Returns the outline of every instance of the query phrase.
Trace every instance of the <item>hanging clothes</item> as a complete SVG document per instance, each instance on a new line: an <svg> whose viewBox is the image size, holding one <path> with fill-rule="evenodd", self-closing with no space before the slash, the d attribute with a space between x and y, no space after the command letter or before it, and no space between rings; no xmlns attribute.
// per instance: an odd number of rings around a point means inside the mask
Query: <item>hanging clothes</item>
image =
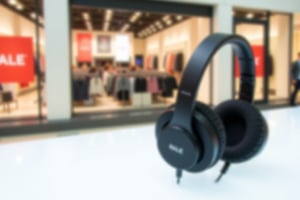
<svg viewBox="0 0 300 200"><path fill-rule="evenodd" d="M149 55L150 56L147 56L145 69L148 70L154 69L158 69L158 58L157 56L153 56Z"/></svg>
<svg viewBox="0 0 300 200"><path fill-rule="evenodd" d="M137 93L142 92L146 92L147 90L147 83L146 79L141 77L137 77L135 80L134 89L135 87L134 91Z"/></svg>
<svg viewBox="0 0 300 200"><path fill-rule="evenodd" d="M115 98L121 101L128 101L130 98L130 92L131 86L130 81L128 77L126 77L120 76L122 77L117 77L115 86L114 93Z"/></svg>
<svg viewBox="0 0 300 200"><path fill-rule="evenodd" d="M181 72L183 69L183 61L184 57L183 59L183 54L184 53L180 52L175 55L175 59L173 69L175 72Z"/></svg>
<svg viewBox="0 0 300 200"><path fill-rule="evenodd" d="M171 54L170 52L169 57L167 61L168 62L167 65L167 70L170 75L173 75L174 73L174 64L175 56L172 52Z"/></svg>
<svg viewBox="0 0 300 200"><path fill-rule="evenodd" d="M120 101L129 101L130 99L130 92L127 90L121 90L117 92L117 99Z"/></svg>
<svg viewBox="0 0 300 200"><path fill-rule="evenodd" d="M159 78L159 86L162 91L162 96L165 97L173 97L173 90L177 88L178 87L176 81L176 79L175 78L171 76L166 76L168 77L163 77Z"/></svg>
<svg viewBox="0 0 300 200"><path fill-rule="evenodd" d="M111 75L111 73L107 71L105 71L102 73L103 79L103 83L104 87L106 87L108 82L108 79Z"/></svg>
<svg viewBox="0 0 300 200"><path fill-rule="evenodd" d="M151 77L147 77L147 90L149 93L156 94L160 92L158 84L158 80L157 77L153 76L149 76Z"/></svg>
<svg viewBox="0 0 300 200"><path fill-rule="evenodd" d="M133 96L135 89L135 77L131 77L129 78L130 86L130 97L134 97Z"/></svg>
<svg viewBox="0 0 300 200"><path fill-rule="evenodd" d="M152 59L152 65L151 69L158 69L158 57L157 56L153 56Z"/></svg>
<svg viewBox="0 0 300 200"><path fill-rule="evenodd" d="M147 56L146 61L145 69L147 70L151 69L151 63L152 62L151 58L152 60L151 56Z"/></svg>
<svg viewBox="0 0 300 200"><path fill-rule="evenodd" d="M131 88L129 78L127 77L118 77L116 80L115 89L115 93L120 92L118 91L125 90L130 91Z"/></svg>
<svg viewBox="0 0 300 200"><path fill-rule="evenodd" d="M104 87L102 81L100 77L93 77L90 79L89 94L90 96L95 95L102 95L104 92Z"/></svg>
<svg viewBox="0 0 300 200"><path fill-rule="evenodd" d="M88 79L84 79L86 80L73 80L73 85L72 83L73 89L73 100L79 101L83 100L87 100L89 97L89 83Z"/></svg>
<svg viewBox="0 0 300 200"><path fill-rule="evenodd" d="M166 71L167 67L167 63L168 57L169 54L165 54L163 61L163 67Z"/></svg>
<svg viewBox="0 0 300 200"><path fill-rule="evenodd" d="M106 89L108 95L111 95L109 96L113 95L116 81L117 77L115 75L111 75L108 77Z"/></svg>

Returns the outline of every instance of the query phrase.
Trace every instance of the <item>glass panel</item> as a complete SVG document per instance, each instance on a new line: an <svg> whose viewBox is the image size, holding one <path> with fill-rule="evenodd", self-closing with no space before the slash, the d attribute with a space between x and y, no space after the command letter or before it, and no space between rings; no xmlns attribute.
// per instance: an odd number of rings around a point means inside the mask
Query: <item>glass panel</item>
<svg viewBox="0 0 300 200"><path fill-rule="evenodd" d="M72 19L73 23L72 32L72 44L73 100L75 114L142 109L163 108L175 103L179 84L188 61L194 50L203 39L210 34L211 18L205 17L186 16L178 14L156 13L127 10L72 6ZM210 72L208 68L203 78L197 99L210 104L211 89L210 82ZM84 23L75 23L81 18Z"/></svg>
<svg viewBox="0 0 300 200"><path fill-rule="evenodd" d="M265 49L264 38L264 26L259 24L253 24L241 23L236 25L236 33L245 37L249 42L252 48L255 57L256 71L256 81L254 101L260 101L264 100L264 72L265 64L264 53ZM239 75L239 70L236 66L235 69L235 96L238 97L239 87L240 82Z"/></svg>
<svg viewBox="0 0 300 200"><path fill-rule="evenodd" d="M267 72L268 72L269 88L268 93L270 101L279 100L285 100L289 98L289 82L290 64L289 51L290 43L289 45L290 37L290 19L288 15L278 14L272 14L270 18L270 36L269 34L270 42L270 49L269 64Z"/></svg>
<svg viewBox="0 0 300 200"><path fill-rule="evenodd" d="M294 23L293 40L293 48L292 55L293 61L299 60L298 55L300 52L300 14L295 14L294 17ZM299 103L300 101L300 97L298 94L297 97L297 103ZM292 88L291 86L292 91L294 90L293 86ZM299 95L299 92L298 93Z"/></svg>
<svg viewBox="0 0 300 200"><path fill-rule="evenodd" d="M39 76L37 68L35 64L36 40L35 24L31 21L22 17L16 9L12 8L10 9L0 4L0 35L1 39L0 62L0 72L1 76L0 85L0 121L17 119L21 117L31 117L38 118L38 107L39 103L37 94L38 88L38 76ZM44 37L40 37L40 43L44 44ZM21 40L24 41L28 40L30 43L19 43ZM10 45L3 45L6 41ZM25 81L24 77L29 77ZM20 76L16 77L19 72ZM18 47L19 48L13 48L13 46Z"/></svg>

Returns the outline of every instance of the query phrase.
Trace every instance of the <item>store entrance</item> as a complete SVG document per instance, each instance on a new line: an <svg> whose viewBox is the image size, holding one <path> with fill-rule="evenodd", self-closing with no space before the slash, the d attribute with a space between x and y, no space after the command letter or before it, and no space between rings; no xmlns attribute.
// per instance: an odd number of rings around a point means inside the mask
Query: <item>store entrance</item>
<svg viewBox="0 0 300 200"><path fill-rule="evenodd" d="M149 113L153 111L161 111L175 103L179 86L183 73L192 53L200 42L212 32L212 8L186 4L143 1L108 1L72 0L70 10L72 26L70 31L72 35L72 70L73 116L84 115L105 115L113 113L124 114ZM205 73L196 99L210 105L212 97L212 66Z"/></svg>
<svg viewBox="0 0 300 200"><path fill-rule="evenodd" d="M255 81L255 92L254 101L257 103L264 103L268 102L268 72L267 68L268 64L268 48L267 25L267 21L254 20L235 18L234 21L234 32L245 37L249 42L252 48L253 53L255 58L256 76ZM236 61L235 63L234 76L234 84L235 98L238 98L240 80L239 77L239 68Z"/></svg>

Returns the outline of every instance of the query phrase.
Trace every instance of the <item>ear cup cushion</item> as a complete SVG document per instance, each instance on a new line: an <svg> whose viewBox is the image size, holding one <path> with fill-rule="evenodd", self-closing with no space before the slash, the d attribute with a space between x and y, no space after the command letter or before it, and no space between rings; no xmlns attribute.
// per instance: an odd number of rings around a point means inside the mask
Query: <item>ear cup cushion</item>
<svg viewBox="0 0 300 200"><path fill-rule="evenodd" d="M173 109L174 105L171 105L164 113L160 115L160 116L156 122L155 132L156 134L156 139L158 139L158 136L166 125L171 121L173 114Z"/></svg>
<svg viewBox="0 0 300 200"><path fill-rule="evenodd" d="M225 148L226 136L225 129L220 118L219 117L211 108L204 104L199 102L197 102L196 107L196 111L202 113L209 121L211 125L215 130L218 141L219 149L219 153L218 151L217 157L215 161L212 165L213 166L222 156ZM195 118L197 118L197 116L198 115L194 114ZM195 129L197 129L196 126Z"/></svg>
<svg viewBox="0 0 300 200"><path fill-rule="evenodd" d="M212 166L219 160L223 153L225 146L225 130L217 114L214 113L213 110L204 104L197 102L192 121L195 133L201 141L201 138L205 140L205 136L209 144L205 144L206 148L209 146L211 147L217 145L218 149L217 154L214 159L209 157L210 162L200 162L192 168L187 171L194 172L199 172ZM156 139L158 139L159 135L162 131L170 122L172 118L173 114L174 106L170 106L167 111L164 112L157 120L155 129L156 131ZM210 127L213 129L212 134L203 136L200 130L204 128L203 125L203 117L208 122ZM210 137L216 138L216 143L213 143L214 139ZM209 155L205 150L207 156Z"/></svg>
<svg viewBox="0 0 300 200"><path fill-rule="evenodd" d="M216 113L220 116L226 131L226 145L224 153L222 158L224 161L236 163L243 162L248 160L255 156L263 147L267 139L268 135L268 129L267 124L264 118L261 114L258 109L248 102L240 100L230 100L218 105L215 109Z"/></svg>

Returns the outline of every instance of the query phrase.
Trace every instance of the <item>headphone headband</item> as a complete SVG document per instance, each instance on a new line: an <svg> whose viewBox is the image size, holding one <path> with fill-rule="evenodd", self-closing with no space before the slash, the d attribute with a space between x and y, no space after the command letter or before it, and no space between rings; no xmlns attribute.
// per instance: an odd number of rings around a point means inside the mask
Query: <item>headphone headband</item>
<svg viewBox="0 0 300 200"><path fill-rule="evenodd" d="M255 78L255 70L253 54L250 46L248 42L244 38L240 36L217 33L218 34L213 34L205 39L196 49L190 59L182 79L177 97L177 102L175 106L175 110L171 122L172 125L180 125L189 131L192 131L191 125L192 115L194 109L196 104L196 98L200 82L207 66L211 59L218 50L223 46L227 44L232 44L235 53L237 54L240 66L240 74L241 78L239 99L252 102L254 94Z"/></svg>

